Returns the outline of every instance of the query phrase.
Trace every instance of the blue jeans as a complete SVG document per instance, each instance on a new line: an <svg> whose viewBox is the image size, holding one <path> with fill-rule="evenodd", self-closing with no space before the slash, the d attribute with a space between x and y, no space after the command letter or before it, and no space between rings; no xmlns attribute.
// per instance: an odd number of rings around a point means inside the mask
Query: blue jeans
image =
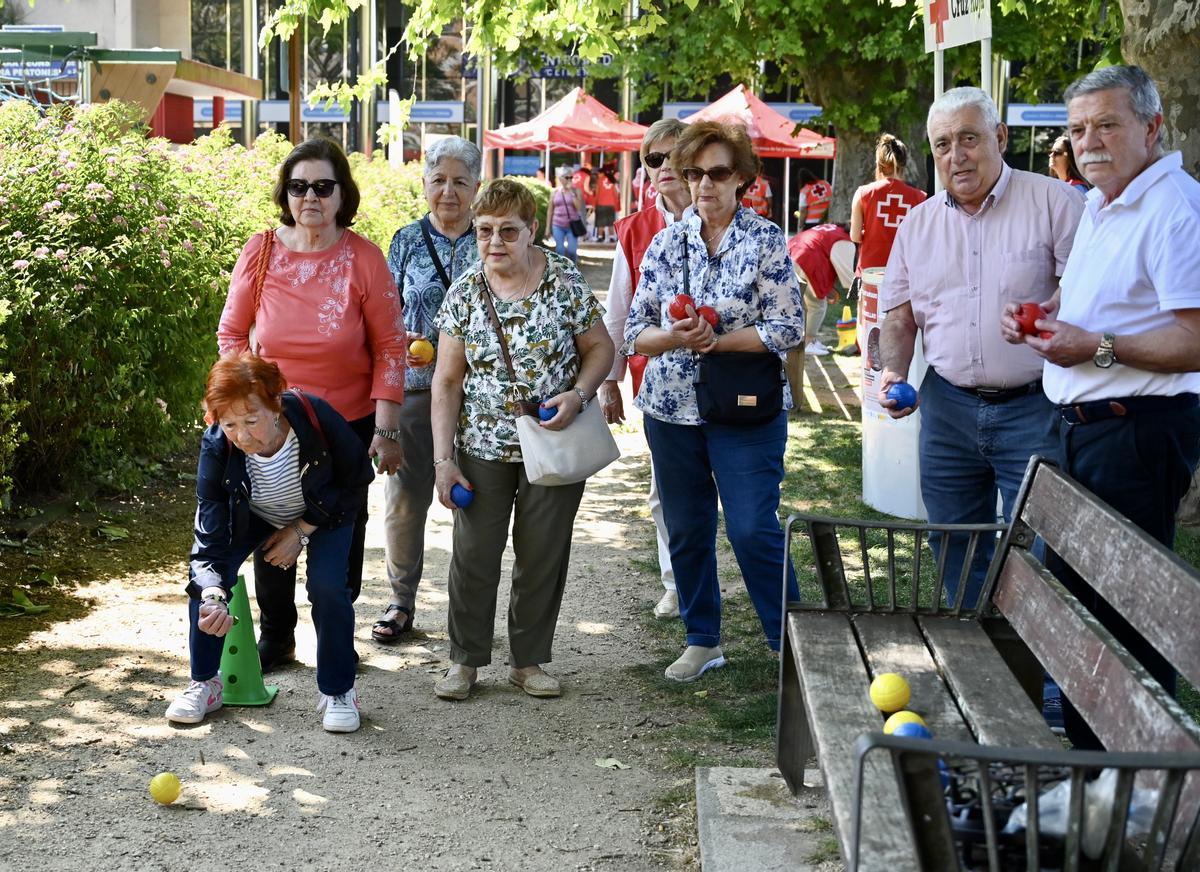
<svg viewBox="0 0 1200 872"><path fill-rule="evenodd" d="M772 422L754 427L670 424L645 416L644 421L670 543L670 553L688 645L715 647L721 642L721 605L716 556L717 510L718 494L723 507L728 540L732 546L746 586L771 648L778 651L782 625L781 593L785 560L785 539L778 516L787 428L786 411ZM798 600L794 569L787 561L789 598Z"/></svg>
<svg viewBox="0 0 1200 872"><path fill-rule="evenodd" d="M317 639L317 684L321 693L332 696L345 693L354 686L356 667L353 644L354 612L347 580L347 559L356 530L353 523L331 530L319 529L312 534L307 553L307 588ZM202 682L213 677L218 673L225 640L199 630L199 591L193 591L189 601L191 678ZM249 527L244 537L230 546L230 559L227 565L229 576L221 580L227 594L235 585L238 568L276 529L251 511Z"/></svg>
<svg viewBox="0 0 1200 872"><path fill-rule="evenodd" d="M556 253L570 258L573 262L578 263L577 252L578 239L571 230L570 226L562 226L552 225L551 229L555 244Z"/></svg>
<svg viewBox="0 0 1200 872"><path fill-rule="evenodd" d="M998 490L1001 495L1004 519L1009 520L1030 457L1036 454L1053 457L1057 449L1057 411L1041 391L999 403L990 403L952 385L930 368L919 392L922 418L919 449L922 493L930 523L995 523ZM963 601L964 607L975 607L996 544L991 537L981 537L974 556ZM947 603L954 603L968 541L966 534L950 537L945 579ZM936 536L930 544L940 559L940 542Z"/></svg>

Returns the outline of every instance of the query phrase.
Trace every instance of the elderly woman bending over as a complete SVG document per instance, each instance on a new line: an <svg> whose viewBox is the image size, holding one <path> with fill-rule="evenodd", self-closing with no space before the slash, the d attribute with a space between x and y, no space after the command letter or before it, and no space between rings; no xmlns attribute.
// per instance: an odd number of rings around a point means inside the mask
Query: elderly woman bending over
<svg viewBox="0 0 1200 872"><path fill-rule="evenodd" d="M398 230L390 243L388 264L402 299L409 350L405 375L405 402L400 410L396 429L403 454L396 472L385 479L386 571L392 594L385 612L371 630L374 640L391 645L412 629L417 589L422 576L425 526L434 488L433 443L431 424L431 387L435 370L432 357L436 347L434 320L450 285L479 259L470 206L479 188L481 153L473 143L454 135L439 140L425 152L424 193L430 211L423 217Z"/></svg>
<svg viewBox="0 0 1200 872"><path fill-rule="evenodd" d="M573 523L585 483L556 486L532 486L525 473L515 424L520 401L542 402L556 414L541 426L554 430L567 428L593 396L610 369L615 351L602 322L603 309L571 261L533 246L537 233L534 198L520 183L502 179L488 184L474 204L475 228L481 260L453 284L439 313L440 344L433 384L433 434L437 495L444 506L456 508L450 492L455 484L474 490L473 502L456 512L449 580L449 628L452 668L434 685L437 697L456 700L467 699L480 667L490 664L495 610L503 555L512 518L515 559L508 615L510 681L532 696L559 696L560 682L541 668L549 659L568 568ZM516 379L510 376L496 327L498 321Z"/></svg>
<svg viewBox="0 0 1200 872"><path fill-rule="evenodd" d="M223 686L218 672L225 636L234 623L226 605L243 561L258 548L270 564L285 570L294 567L302 551L307 550L307 587L317 634L317 678L324 729L331 732L354 732L360 725L353 644L354 614L347 578L347 561L361 504L374 474L364 446L349 424L324 399L290 390L278 366L248 352L224 357L211 368L205 392L206 416L211 425L202 437L197 478L197 508L187 590L189 595L191 683L165 712L171 722L193 724L221 707Z"/></svg>
<svg viewBox="0 0 1200 872"><path fill-rule="evenodd" d="M720 648L721 604L716 561L717 498L724 509L727 534L771 648L779 649L781 615L780 584L784 567L784 536L777 517L787 428L785 410L765 423L746 425L710 423L700 417L694 380L701 357L716 352L757 352L780 356L803 341L804 323L801 294L780 228L740 205L741 197L759 172L759 161L743 128L712 122L690 124L678 139L670 157L675 172L689 184L692 204L682 219L656 234L641 263L641 276L625 327L623 353L650 356L635 405L642 410L668 533L671 565L674 569L687 646L682 656L665 671L670 680L689 681L726 662ZM715 327L688 305L685 318L672 322L667 309L677 295L685 292L683 276L690 276L686 290L698 305L715 309ZM784 408L790 406L789 390L783 389Z"/></svg>

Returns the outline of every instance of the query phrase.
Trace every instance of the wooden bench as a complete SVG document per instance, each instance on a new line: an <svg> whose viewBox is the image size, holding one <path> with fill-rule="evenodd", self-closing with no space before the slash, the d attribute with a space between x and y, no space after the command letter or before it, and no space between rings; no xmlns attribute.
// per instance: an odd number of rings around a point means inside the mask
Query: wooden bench
<svg viewBox="0 0 1200 872"><path fill-rule="evenodd" d="M788 518L787 546L802 581L800 601L786 601L778 705L778 766L794 793L803 784L805 763L815 754L821 768L843 857L851 870L1170 868L1200 870L1200 775L1200 728L1035 556L1038 536L1149 639L1192 685L1200 686L1200 575L1046 461L1033 458L1023 483L1011 525L944 526L845 520L805 515ZM1123 822L1131 794L1158 802L1150 834L1127 839L1125 825L1084 830L1084 786L1104 768L1117 769L1114 807ZM882 735L883 718L866 692L874 675L900 672L913 688L909 708L923 715L934 735L933 741ZM1041 718L1042 668L1052 675L1108 750L1104 752L1069 751ZM937 560L928 543L966 536L969 554L994 541L996 550L978 603L964 603L965 578L959 577L954 602L946 603L945 547ZM1046 835L1038 825L1037 800L1056 779L1072 785L1064 837ZM1014 835L1001 834L1015 803L1028 799L1030 826ZM1094 855L1097 837L1104 847L1100 861L1084 855L1085 834ZM805 581L805 564L815 567L815 582Z"/></svg>

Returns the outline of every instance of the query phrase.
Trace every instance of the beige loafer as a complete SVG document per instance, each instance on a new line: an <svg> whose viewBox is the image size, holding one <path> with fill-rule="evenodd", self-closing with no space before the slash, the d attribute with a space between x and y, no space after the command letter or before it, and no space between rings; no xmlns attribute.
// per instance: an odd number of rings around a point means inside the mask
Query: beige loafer
<svg viewBox="0 0 1200 872"><path fill-rule="evenodd" d="M520 688L527 694L534 697L543 698L559 697L562 692L561 685L558 679L542 670L539 665L522 669L510 669L509 678L510 683Z"/></svg>
<svg viewBox="0 0 1200 872"><path fill-rule="evenodd" d="M673 590L666 590L658 602L654 607L653 612L655 618L662 620L677 618L680 616L677 591Z"/></svg>
<svg viewBox="0 0 1200 872"><path fill-rule="evenodd" d="M435 695L442 699L451 700L464 700L468 698L471 690L476 685L477 673L476 668L455 663L442 678L435 682L434 689Z"/></svg>
<svg viewBox="0 0 1200 872"><path fill-rule="evenodd" d="M727 662L720 647L688 646L680 657L665 670L665 677L674 681L686 683L694 681L701 677L707 670L724 666Z"/></svg>

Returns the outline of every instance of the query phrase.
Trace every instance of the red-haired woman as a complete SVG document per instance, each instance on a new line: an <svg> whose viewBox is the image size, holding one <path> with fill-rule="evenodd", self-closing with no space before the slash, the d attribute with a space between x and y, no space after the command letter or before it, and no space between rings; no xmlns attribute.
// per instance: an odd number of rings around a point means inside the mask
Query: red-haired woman
<svg viewBox="0 0 1200 872"><path fill-rule="evenodd" d="M241 564L260 546L267 562L284 570L295 565L300 553L307 549L307 587L317 633L317 680L327 732L352 732L360 728L359 707L355 686L354 613L347 581L347 560L358 514L374 472L363 443L343 417L321 398L288 390L278 365L248 352L222 357L210 370L205 393L206 418L211 424L202 438L197 477L197 508L187 590L189 595L191 683L166 711L167 720L178 723L198 723L221 706L223 685L218 673L225 635L233 625L227 603Z"/></svg>

